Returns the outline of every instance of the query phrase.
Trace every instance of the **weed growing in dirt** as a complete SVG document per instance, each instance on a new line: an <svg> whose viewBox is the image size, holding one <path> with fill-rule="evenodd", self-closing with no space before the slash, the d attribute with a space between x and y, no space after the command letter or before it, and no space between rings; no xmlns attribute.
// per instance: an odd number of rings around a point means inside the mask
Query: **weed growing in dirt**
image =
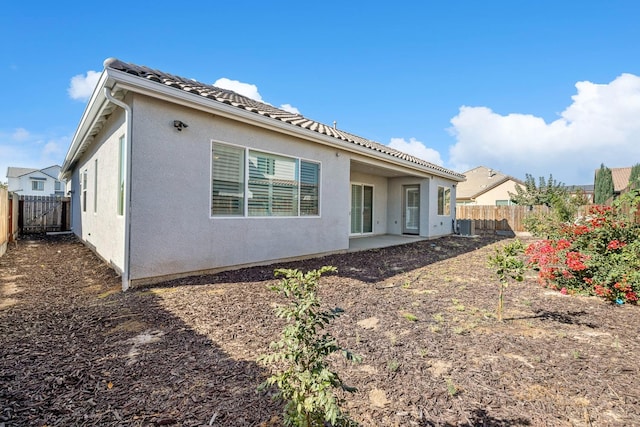
<svg viewBox="0 0 640 427"><path fill-rule="evenodd" d="M418 317L413 314L409 312L404 312L402 315L403 317L409 321L414 322L418 321Z"/></svg>
<svg viewBox="0 0 640 427"><path fill-rule="evenodd" d="M284 421L286 426L305 427L325 426L327 422L334 426L353 426L358 425L341 410L344 400L334 395L334 390L339 389L350 393L355 392L355 388L347 386L337 374L328 369L326 358L335 352L341 351L346 359L355 362L362 361L360 357L339 346L334 338L328 332L320 335L320 331L344 311L339 308L322 311L317 291L321 274L338 271L335 267L325 266L317 270L311 270L304 274L298 270L284 269L276 270L275 275L285 277L270 289L283 295L290 300L290 304L276 308L276 315L290 322L284 329L280 341L270 343L273 353L260 356L258 361L267 366L274 366L281 370L270 377L258 387L259 392L275 385L279 389L274 398L285 401Z"/></svg>
<svg viewBox="0 0 640 427"><path fill-rule="evenodd" d="M459 393L459 389L457 387L450 378L447 378L446 380L447 390L448 394L452 397L454 397Z"/></svg>
<svg viewBox="0 0 640 427"><path fill-rule="evenodd" d="M466 309L464 305L460 303L460 301L456 299L452 299L452 301L454 305L455 310L460 311L465 311L465 309Z"/></svg>
<svg viewBox="0 0 640 427"><path fill-rule="evenodd" d="M395 360L392 360L388 362L387 367L390 372L395 372L400 368L400 364L399 362Z"/></svg>
<svg viewBox="0 0 640 427"><path fill-rule="evenodd" d="M499 248L496 248L494 255L489 257L489 266L494 268L500 282L499 299L497 313L498 321L503 321L504 292L510 280L518 282L522 282L524 278L525 265L520 256L524 253L524 247L521 241L517 239Z"/></svg>

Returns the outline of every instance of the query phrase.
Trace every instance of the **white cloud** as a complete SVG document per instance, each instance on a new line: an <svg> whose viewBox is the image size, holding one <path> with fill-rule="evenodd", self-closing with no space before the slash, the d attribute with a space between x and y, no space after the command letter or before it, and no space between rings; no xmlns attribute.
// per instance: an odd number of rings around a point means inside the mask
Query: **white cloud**
<svg viewBox="0 0 640 427"><path fill-rule="evenodd" d="M44 146L42 150L42 156L46 158L62 154L62 148L61 148L59 143L55 141L48 141Z"/></svg>
<svg viewBox="0 0 640 427"><path fill-rule="evenodd" d="M24 141L28 139L29 139L30 134L26 129L22 128L17 128L12 134L11 136L13 140L18 141Z"/></svg>
<svg viewBox="0 0 640 427"><path fill-rule="evenodd" d="M406 153L427 161L442 166L443 162L438 151L427 147L421 142L411 137L408 142L403 138L392 138L388 146L395 149Z"/></svg>
<svg viewBox="0 0 640 427"><path fill-rule="evenodd" d="M22 128L6 131L0 130L0 182L6 181L6 172L8 167L23 167L42 168L57 164L61 165L64 158L66 147L70 144L71 136L61 136L36 134L27 130Z"/></svg>
<svg viewBox="0 0 640 427"><path fill-rule="evenodd" d="M68 89L68 93L71 98L75 100L87 101L91 96L100 78L100 73L95 71L90 70L84 75L77 75L71 78L70 85Z"/></svg>
<svg viewBox="0 0 640 427"><path fill-rule="evenodd" d="M287 103L288 104L282 104L280 107L281 109L291 113L294 114L300 114L300 111L295 107Z"/></svg>
<svg viewBox="0 0 640 427"><path fill-rule="evenodd" d="M214 82L214 86L224 89L231 90L239 94L250 98L260 102L263 102L262 96L259 94L257 86L252 84L246 83L241 82L237 80L231 80L227 78L221 78Z"/></svg>
<svg viewBox="0 0 640 427"><path fill-rule="evenodd" d="M258 90L257 86L253 84L241 82L237 80L233 80L226 78L220 78L213 83L214 86L224 89L231 90L239 94L260 102L271 105L263 99ZM286 103L280 106L280 108L294 114L300 114L300 111L295 107L290 104Z"/></svg>
<svg viewBox="0 0 640 427"><path fill-rule="evenodd" d="M630 74L623 74L607 84L597 84L586 81L576 83L577 94L572 97L573 102L561 113L559 118L549 123L534 115L516 114L500 115L485 107L462 106L456 116L450 120L453 126L450 130L456 139L455 145L450 148L450 167L462 172L481 164L523 179L526 172L536 177L553 174L554 178L567 184L588 184L592 182L594 171L603 163L609 167L632 166L640 157L640 77Z"/></svg>

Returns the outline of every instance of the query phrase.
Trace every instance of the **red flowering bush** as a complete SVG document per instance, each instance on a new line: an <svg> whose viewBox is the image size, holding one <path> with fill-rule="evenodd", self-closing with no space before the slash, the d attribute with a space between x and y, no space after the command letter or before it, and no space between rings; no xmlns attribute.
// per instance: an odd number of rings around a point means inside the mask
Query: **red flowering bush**
<svg viewBox="0 0 640 427"><path fill-rule="evenodd" d="M640 293L640 227L631 221L626 221L624 216L615 208L607 206L591 206L586 215L572 223L558 226L553 236L531 244L526 249L529 265L538 270L539 281L545 286L570 294L596 295L617 303L637 303Z"/></svg>

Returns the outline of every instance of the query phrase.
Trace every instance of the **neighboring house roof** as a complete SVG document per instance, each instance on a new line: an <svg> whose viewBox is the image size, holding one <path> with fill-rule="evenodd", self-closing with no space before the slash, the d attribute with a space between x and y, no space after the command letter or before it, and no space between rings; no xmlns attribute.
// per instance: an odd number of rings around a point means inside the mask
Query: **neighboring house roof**
<svg viewBox="0 0 640 427"><path fill-rule="evenodd" d="M631 173L632 167L624 167L620 168L608 168L611 170L613 185L614 183L614 193L619 193L625 189L629 184L629 180ZM601 169L599 168L595 170L594 177L594 182L598 172Z"/></svg>
<svg viewBox="0 0 640 427"><path fill-rule="evenodd" d="M9 178L18 178L18 177L38 171L38 169L30 168L12 167L8 167L6 177Z"/></svg>
<svg viewBox="0 0 640 427"><path fill-rule="evenodd" d="M45 171L57 168L58 173L61 167L58 165L53 165L48 167L40 169L31 168L13 167L8 167L7 172L7 178L16 178L36 172L40 172L56 180L59 178Z"/></svg>
<svg viewBox="0 0 640 427"><path fill-rule="evenodd" d="M114 58L110 58L104 61L105 69L101 78L102 85L106 87L105 75L108 75L106 81L110 76L115 82L119 79L124 80L128 83L133 82L124 76L112 72L114 71L137 77L138 82L146 88L160 90L160 86L173 88L202 98L198 103L206 102L226 104L254 114L263 117L299 128L307 130L368 149L378 157L386 157L395 158L427 168L437 174L448 177L457 181L464 181L464 175L458 173L381 144L307 118L299 114L292 113L241 95L235 92L156 70L147 67L124 62ZM83 141L76 141L76 135L63 166L63 173L67 172L77 155L81 153ZM79 145L77 154L73 152L74 145ZM92 101L101 93L94 93ZM95 134L89 129L90 134ZM83 127L81 122L79 129ZM86 107L90 110L91 106Z"/></svg>
<svg viewBox="0 0 640 427"><path fill-rule="evenodd" d="M594 192L594 185L566 185L565 187L568 192L575 192L579 190L583 191L584 192Z"/></svg>
<svg viewBox="0 0 640 427"><path fill-rule="evenodd" d="M519 184L524 185L521 181L517 179L490 168L484 166L480 166L463 173L467 181L457 184L456 197L457 200L472 200L498 186L509 181L513 181Z"/></svg>
<svg viewBox="0 0 640 427"><path fill-rule="evenodd" d="M625 167L621 168L610 168L614 185L614 192L618 193L625 189L629 184L629 180L631 172L632 167Z"/></svg>

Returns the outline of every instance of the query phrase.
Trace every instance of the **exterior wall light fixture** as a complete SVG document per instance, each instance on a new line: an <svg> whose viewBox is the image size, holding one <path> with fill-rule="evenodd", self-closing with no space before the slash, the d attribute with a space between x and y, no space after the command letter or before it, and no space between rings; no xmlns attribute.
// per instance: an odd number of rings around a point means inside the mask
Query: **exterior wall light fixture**
<svg viewBox="0 0 640 427"><path fill-rule="evenodd" d="M179 120L174 120L173 123L174 129L175 127L177 131L182 131L182 130L187 128L188 126L187 124Z"/></svg>

